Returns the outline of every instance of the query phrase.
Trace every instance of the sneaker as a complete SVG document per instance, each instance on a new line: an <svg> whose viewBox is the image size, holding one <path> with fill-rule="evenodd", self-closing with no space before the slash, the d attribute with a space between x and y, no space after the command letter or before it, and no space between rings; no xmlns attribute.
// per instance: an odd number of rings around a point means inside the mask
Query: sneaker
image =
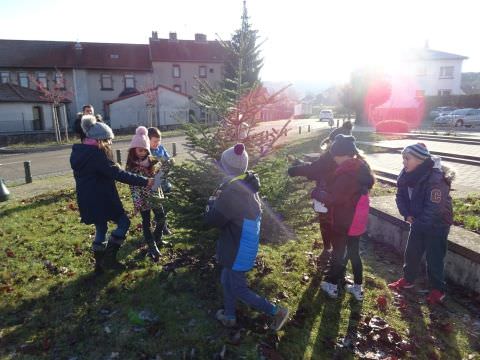
<svg viewBox="0 0 480 360"><path fill-rule="evenodd" d="M433 289L429 294L427 298L427 302L431 305L439 304L439 303L443 302L444 299L446 295L445 293L440 291L436 289Z"/></svg>
<svg viewBox="0 0 480 360"><path fill-rule="evenodd" d="M356 300L361 301L363 300L363 290L362 285L356 284L352 284L354 285L347 285L346 287L346 291L350 293L354 296Z"/></svg>
<svg viewBox="0 0 480 360"><path fill-rule="evenodd" d="M337 285L324 281L322 281L321 284L321 289L325 292L326 292L329 297L332 298L337 298L338 296L338 289Z"/></svg>
<svg viewBox="0 0 480 360"><path fill-rule="evenodd" d="M394 290L396 290L409 289L414 287L414 284L409 283L405 278L400 278L400 279L392 283L388 284L388 288Z"/></svg>
<svg viewBox="0 0 480 360"><path fill-rule="evenodd" d="M279 331L283 326L288 319L289 313L289 312L288 308L278 306L276 314L273 316L273 320L271 326L270 324L270 329L274 330L275 331Z"/></svg>
<svg viewBox="0 0 480 360"><path fill-rule="evenodd" d="M236 324L236 319L234 318L228 317L224 314L224 310L222 309L221 309L216 312L215 318L219 321L226 327L234 327Z"/></svg>

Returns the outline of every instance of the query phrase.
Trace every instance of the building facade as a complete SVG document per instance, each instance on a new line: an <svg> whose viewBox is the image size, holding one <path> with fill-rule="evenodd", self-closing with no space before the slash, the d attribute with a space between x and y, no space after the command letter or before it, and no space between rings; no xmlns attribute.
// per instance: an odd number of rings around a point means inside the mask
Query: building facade
<svg viewBox="0 0 480 360"><path fill-rule="evenodd" d="M153 32L148 44L125 44L14 40L0 40L0 83L7 83L34 90L36 86L33 79L43 83L46 87L51 88L58 83L62 83L64 88L72 94L67 110L68 121L72 124L76 114L84 104L93 104L96 113L102 114L107 121L111 121L107 105L111 101L132 95L161 85L195 99L197 92L197 79L203 79L213 86L221 82L223 77L224 50L217 41L207 41L205 35L195 34L195 40L176 40L176 33L170 33L169 39L159 39L157 33ZM201 111L192 105L193 109L201 116Z"/></svg>

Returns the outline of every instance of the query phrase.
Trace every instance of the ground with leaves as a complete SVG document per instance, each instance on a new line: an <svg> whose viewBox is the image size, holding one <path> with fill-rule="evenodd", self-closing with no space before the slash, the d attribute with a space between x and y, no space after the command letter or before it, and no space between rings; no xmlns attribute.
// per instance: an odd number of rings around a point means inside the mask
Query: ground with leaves
<svg viewBox="0 0 480 360"><path fill-rule="evenodd" d="M145 258L146 249L142 240L140 218L134 216L129 238L119 254L129 269L122 273L109 273L97 278L92 276L91 240L94 228L80 224L73 189L0 205L0 359L34 359L41 358L78 359L327 359L369 358L472 359L478 356L480 324L478 305L472 296L460 289L452 289L445 305L431 308L425 304L424 283L404 296L394 295L387 290L386 283L397 278L401 272L401 256L367 238L362 242L366 295L362 304L354 301L350 295L342 294L338 300L329 300L318 290L324 264L319 256L322 249L318 228L309 200L310 183L286 178L287 156L316 151L318 140L311 138L291 145L258 165L266 207L263 236L269 243L261 246L255 269L248 274L254 290L290 308L292 318L277 335L267 329L268 319L240 305L238 312L239 328L226 331L214 318L215 311L222 306L218 269L213 258L217 231L203 227L201 216L204 201L212 189L215 175L212 166L187 164L177 169L173 181L182 191L173 195L166 203L170 225L175 231L162 251L161 264L154 264ZM120 184L119 188L128 212L132 210L128 188ZM284 243L278 242L280 238L289 240Z"/></svg>

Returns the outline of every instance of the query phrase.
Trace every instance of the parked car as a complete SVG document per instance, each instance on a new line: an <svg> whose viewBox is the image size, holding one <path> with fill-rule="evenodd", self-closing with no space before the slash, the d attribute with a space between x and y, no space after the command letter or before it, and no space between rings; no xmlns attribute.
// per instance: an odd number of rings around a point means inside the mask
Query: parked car
<svg viewBox="0 0 480 360"><path fill-rule="evenodd" d="M452 112L450 114L437 117L434 121L434 126L451 126L460 127L464 126L467 127L476 126L480 125L480 109L467 108L465 109L459 109Z"/></svg>
<svg viewBox="0 0 480 360"><path fill-rule="evenodd" d="M444 106L442 107L438 107L431 110L429 114L430 119L434 119L440 116L446 115L449 114L457 109L456 107L448 106Z"/></svg>
<svg viewBox="0 0 480 360"><path fill-rule="evenodd" d="M325 109L320 111L319 120L322 121L329 121L329 122L333 121L333 111L328 109Z"/></svg>

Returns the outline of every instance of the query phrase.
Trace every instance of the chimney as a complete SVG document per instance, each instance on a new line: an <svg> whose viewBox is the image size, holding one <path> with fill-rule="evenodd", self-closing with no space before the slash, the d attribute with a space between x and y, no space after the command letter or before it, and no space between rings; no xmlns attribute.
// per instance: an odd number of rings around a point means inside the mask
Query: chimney
<svg viewBox="0 0 480 360"><path fill-rule="evenodd" d="M158 40L158 35L157 31L152 31L152 36L150 37L154 40Z"/></svg>
<svg viewBox="0 0 480 360"><path fill-rule="evenodd" d="M206 42L207 40L207 38L205 34L200 33L196 33L195 36L195 41L198 42Z"/></svg>
<svg viewBox="0 0 480 360"><path fill-rule="evenodd" d="M169 35L169 40L172 41L177 41L177 33L175 32L170 32Z"/></svg>

